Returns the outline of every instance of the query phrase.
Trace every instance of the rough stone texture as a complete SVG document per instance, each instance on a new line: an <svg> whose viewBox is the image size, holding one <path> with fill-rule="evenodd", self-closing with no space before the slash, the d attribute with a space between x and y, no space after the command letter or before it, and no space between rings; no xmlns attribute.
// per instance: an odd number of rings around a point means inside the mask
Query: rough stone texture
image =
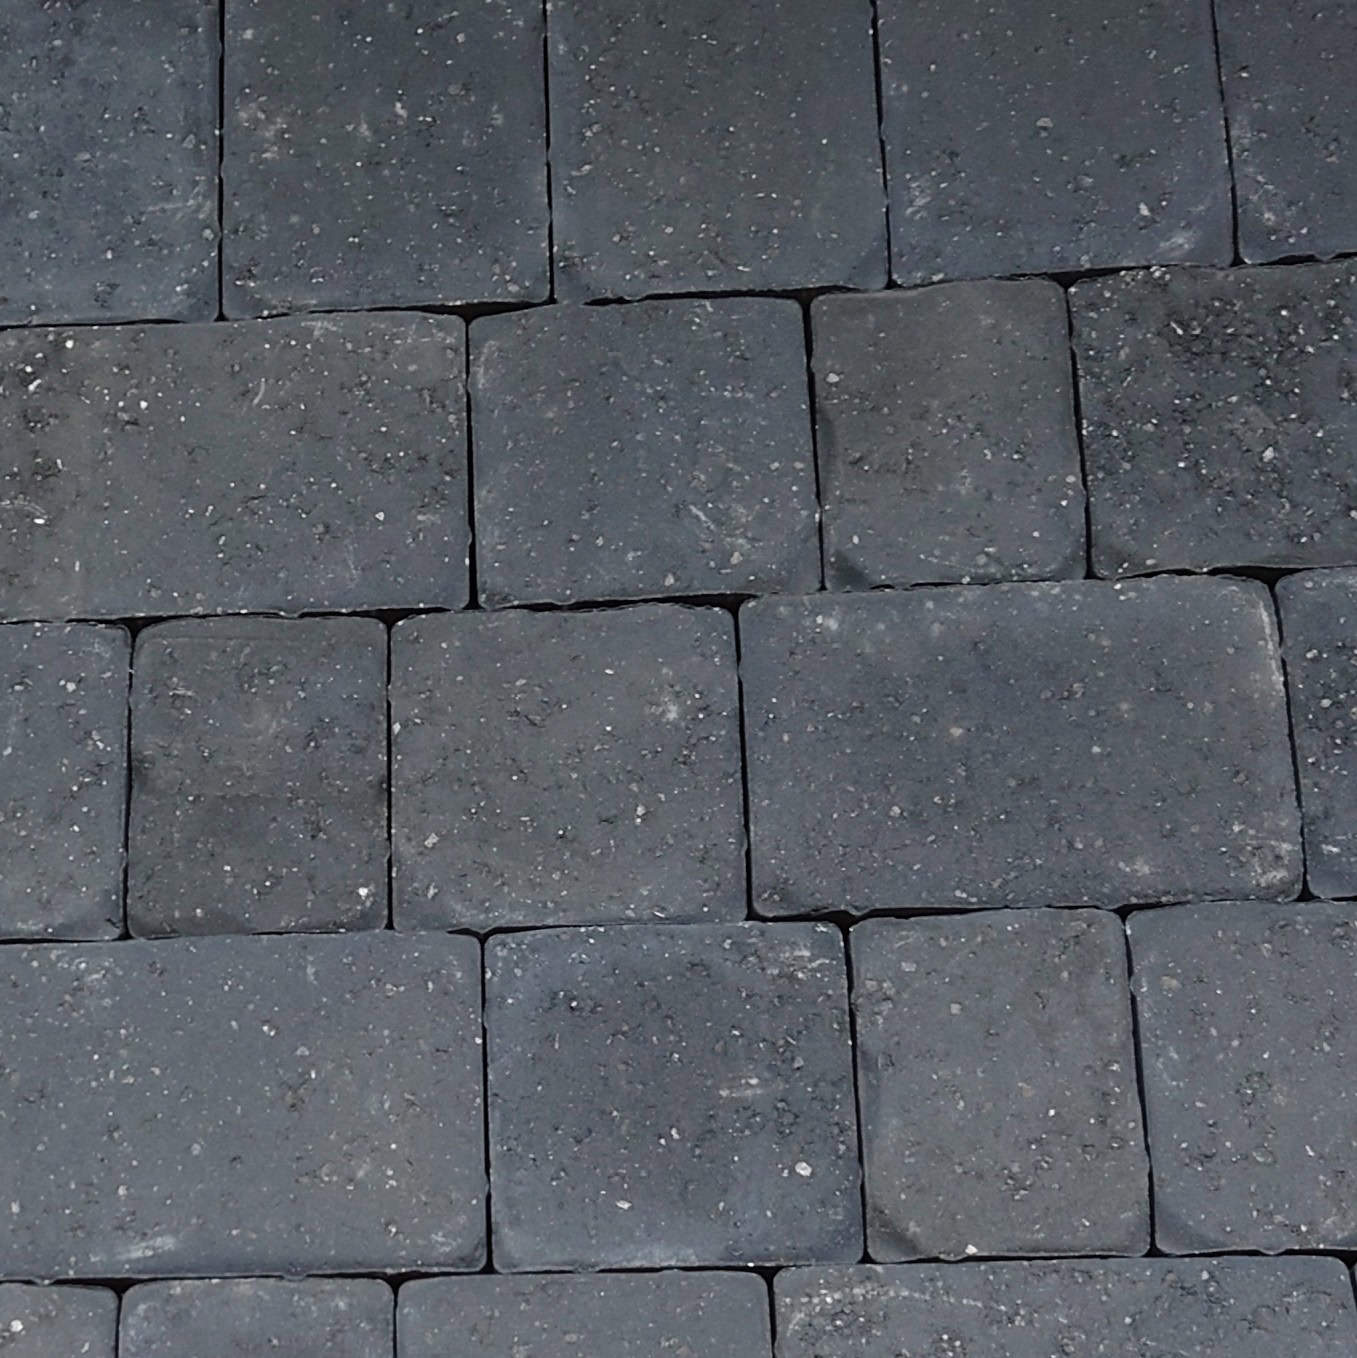
<svg viewBox="0 0 1357 1358"><path fill-rule="evenodd" d="M1231 897L1291 898L1301 887L1301 851L1280 661L1269 595L1255 582L1170 577L1118 585L1094 581L942 588L902 593L755 601L740 611L755 906L767 914L925 906L1102 904Z"/></svg>
<svg viewBox="0 0 1357 1358"><path fill-rule="evenodd" d="M845 967L841 937L828 925L737 925L571 929L498 935L486 943L486 1002L494 1261L502 1270L845 1261L861 1257L862 1225Z"/></svg>
<svg viewBox="0 0 1357 1358"><path fill-rule="evenodd" d="M19 946L0 949L0 1030L6 1034L6 1098L0 1102L0 1200L9 1205L0 1250L0 1276L44 1278L475 1269L484 1260L484 1164L478 949L468 938L432 935L414 939L375 932L338 937L294 936Z"/></svg>
<svg viewBox="0 0 1357 1358"><path fill-rule="evenodd" d="M99 938L116 936L121 929L127 748L127 696L130 642L123 628L45 625L0 626L0 894L0 937Z"/></svg>
<svg viewBox="0 0 1357 1358"><path fill-rule="evenodd" d="M1143 1143L1123 930L1118 918L1103 912L1038 910L865 922L852 930L856 1046L865 1162L868 1250L878 1260L985 1255L1140 1254L1150 1245L1148 1166Z"/></svg>
<svg viewBox="0 0 1357 1358"><path fill-rule="evenodd" d="M1116 1260L786 1270L774 1280L780 1358L1041 1358L1069 1355L1081 1358L1145 1358L1156 1355L1227 1355L1232 1358L1350 1358L1357 1321L1347 1274L1338 1260L1314 1257L1265 1260L1249 1258Z"/></svg>
<svg viewBox="0 0 1357 1358"><path fill-rule="evenodd" d="M1085 0L1081 3L995 5L989 0L879 0L883 126L891 213L893 277L903 283L1003 274L1071 271L1151 262L1229 264L1232 256L1232 206L1209 0Z"/></svg>
<svg viewBox="0 0 1357 1358"><path fill-rule="evenodd" d="M610 920L734 920L745 916L745 858L735 646L731 618L718 610L651 605L608 611L438 615L402 621L394 630L392 663L394 916L398 929L582 923Z"/></svg>
<svg viewBox="0 0 1357 1358"><path fill-rule="evenodd" d="M543 10L539 0L484 0L460 5L421 0L374 9L358 2L278 4L271 0L232 0L226 8L223 303L232 317L304 309L544 300L549 293L545 119L542 73Z"/></svg>
<svg viewBox="0 0 1357 1358"><path fill-rule="evenodd" d="M1315 6L1280 4L1267 0L1216 0L1221 62L1238 203L1239 250L1244 260L1259 261L1306 254L1325 257L1357 249L1357 83L1354 79L1354 55L1357 51L1357 6L1346 0Z"/></svg>
<svg viewBox="0 0 1357 1358"><path fill-rule="evenodd" d="M1277 584L1293 735L1296 749L1304 827L1307 883L1314 894L1325 897L1357 896L1357 571L1306 572L1283 579Z"/></svg>
<svg viewBox="0 0 1357 1358"><path fill-rule="evenodd" d="M1075 424L1065 299L1059 286L1044 280L950 284L919 291L821 297L812 306L816 412L827 582L832 590L924 582L1083 577L1085 561L1084 497Z"/></svg>
<svg viewBox="0 0 1357 1358"><path fill-rule="evenodd" d="M1357 564L1357 499L1351 469L1357 434L1357 383L1352 356L1357 337L1357 263L1262 269L1145 271L1092 280L1071 289L1091 512L1093 564L1100 576L1150 570Z"/></svg>
<svg viewBox="0 0 1357 1358"><path fill-rule="evenodd" d="M84 0L80 3L7 3L0 14L0 133L0 323L105 322L146 318L210 319L217 314L217 188L218 26L216 5L199 0L147 0L131 6L116 0Z"/></svg>
<svg viewBox="0 0 1357 1358"><path fill-rule="evenodd" d="M1129 922L1149 1144L1154 1171L1155 1241L1165 1253L1183 1254L1218 1249L1273 1251L1357 1246L1357 1023L1351 1000L1357 976L1357 907L1312 901L1293 905L1226 903L1134 914Z"/></svg>
<svg viewBox="0 0 1357 1358"><path fill-rule="evenodd" d="M462 606L468 595L463 324L455 318L389 314L240 324L17 331L0 336L0 617L119 617L203 612L342 611L376 607Z"/></svg>
<svg viewBox="0 0 1357 1358"><path fill-rule="evenodd" d="M0 1284L0 1355L11 1358L115 1358L119 1303L115 1292L101 1288Z"/></svg>
<svg viewBox="0 0 1357 1358"><path fill-rule="evenodd" d="M403 1285L399 1298L399 1358L603 1358L768 1358L771 1352L768 1300L763 1280L752 1273L665 1273L653 1274L548 1275L505 1277L482 1275L419 1280Z"/></svg>
<svg viewBox="0 0 1357 1358"><path fill-rule="evenodd" d="M382 623L367 618L267 619L224 618L170 622L138 635L132 701L132 791L129 834L128 919L132 933L148 935L382 927L387 917L386 634Z"/></svg>
<svg viewBox="0 0 1357 1358"><path fill-rule="evenodd" d="M819 585L816 492L801 311L792 301L745 298L714 301L676 301L601 308L561 307L483 318L471 328L478 583L482 604L810 589Z"/></svg>
<svg viewBox="0 0 1357 1358"><path fill-rule="evenodd" d="M838 284L871 289L886 282L886 230L875 95L871 8L866 0L771 0L755 6L695 0L680 6L653 0L553 0L548 23L554 241L557 294L565 298L693 291L756 291Z"/></svg>

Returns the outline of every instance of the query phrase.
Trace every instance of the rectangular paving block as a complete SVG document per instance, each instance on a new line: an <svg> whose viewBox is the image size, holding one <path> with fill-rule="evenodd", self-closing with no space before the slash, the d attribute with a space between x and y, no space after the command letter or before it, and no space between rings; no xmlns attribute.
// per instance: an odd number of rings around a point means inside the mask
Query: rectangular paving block
<svg viewBox="0 0 1357 1358"><path fill-rule="evenodd" d="M829 926L736 924L544 930L497 935L486 942L486 1004L493 1259L503 1271L856 1261L862 1250L860 1181L844 952L839 932Z"/></svg>
<svg viewBox="0 0 1357 1358"><path fill-rule="evenodd" d="M107 1288L35 1285L16 1283L0 1285L0 1352L7 1358L116 1358L119 1296Z"/></svg>
<svg viewBox="0 0 1357 1358"><path fill-rule="evenodd" d="M549 7L548 52L556 293L566 299L696 291L757 291L831 285L878 288L886 282L886 230L875 93L871 7L866 0L769 0L756 6L692 0L679 7L657 0L554 0Z"/></svg>
<svg viewBox="0 0 1357 1358"><path fill-rule="evenodd" d="M288 620L273 618L217 618L169 622L146 629L137 637L132 695L132 744L127 913L131 933L149 935L380 928L387 920L387 642L385 626L375 619L349 617Z"/></svg>
<svg viewBox="0 0 1357 1358"><path fill-rule="evenodd" d="M210 612L288 612L463 605L468 597L463 323L457 318L391 314L231 324L11 331L0 340L0 618L122 617Z"/></svg>
<svg viewBox="0 0 1357 1358"><path fill-rule="evenodd" d="M110 626L18 624L0 626L0 787L0 938L115 938L122 928L130 639L124 629Z"/></svg>
<svg viewBox="0 0 1357 1358"><path fill-rule="evenodd" d="M1048 280L955 283L914 291L820 297L812 308L818 463L824 512L825 570L828 588L1084 576L1085 517L1064 293Z"/></svg>
<svg viewBox="0 0 1357 1358"><path fill-rule="evenodd" d="M1276 631L1267 589L1251 581L1167 577L1119 585L1080 581L754 601L740 610L754 905L767 915L943 906L1116 905L1240 895L1290 899L1301 884L1300 835Z"/></svg>
<svg viewBox="0 0 1357 1358"><path fill-rule="evenodd" d="M485 1176L478 948L469 938L430 934L415 940L377 931L343 936L233 937L0 948L0 1032L7 1034L4 1101L0 1101L0 1199L9 1207L0 1247L0 1278L207 1276L476 1269L483 1261Z"/></svg>
<svg viewBox="0 0 1357 1358"><path fill-rule="evenodd" d="M879 0L883 126L890 205L893 277L902 284L1001 274L1075 271L1151 262L1229 264L1232 257L1232 205L1209 0L1082 0L1054 5L1033 0L999 6L985 0Z"/></svg>
<svg viewBox="0 0 1357 1358"><path fill-rule="evenodd" d="M219 46L217 5L199 0L149 0L130 6L118 0L83 0L78 4L8 4L0 15L0 123L5 147L0 159L0 325L164 319L213 319L217 313L217 139Z"/></svg>
<svg viewBox="0 0 1357 1358"><path fill-rule="evenodd" d="M1121 922L1108 912L1040 910L866 921L851 930L856 1046L865 1171L868 1252L881 1261L975 1255L1035 1256L1145 1253L1150 1243L1148 1166L1142 1134L1124 936Z"/></svg>
<svg viewBox="0 0 1357 1358"><path fill-rule="evenodd" d="M1357 906L1313 901L1296 904L1222 903L1132 914L1129 924L1149 1146L1153 1168L1156 1243L1165 1253L1184 1254L1223 1249L1273 1252L1311 1248L1352 1249L1357 1243L1357 1024L1351 1001L1357 979Z"/></svg>
<svg viewBox="0 0 1357 1358"><path fill-rule="evenodd" d="M278 4L270 0L233 0L225 7L223 304L230 317L309 309L544 300L549 292L545 103L542 85L543 6L536 0L481 0L465 6L418 0L374 10L361 4Z"/></svg>
<svg viewBox="0 0 1357 1358"><path fill-rule="evenodd" d="M1357 393L1352 370L1353 335L1357 328L1357 262L1280 268L1138 271L1079 283L1070 292L1090 503L1093 566L1099 575L1114 576L1152 570L1357 565L1357 490L1352 473L1352 450L1357 439Z"/></svg>
<svg viewBox="0 0 1357 1358"><path fill-rule="evenodd" d="M819 585L816 490L801 311L789 300L745 298L713 301L661 301L614 307L555 307L482 318L471 329L471 395L473 412L478 583L481 602L488 605L807 589Z"/></svg>

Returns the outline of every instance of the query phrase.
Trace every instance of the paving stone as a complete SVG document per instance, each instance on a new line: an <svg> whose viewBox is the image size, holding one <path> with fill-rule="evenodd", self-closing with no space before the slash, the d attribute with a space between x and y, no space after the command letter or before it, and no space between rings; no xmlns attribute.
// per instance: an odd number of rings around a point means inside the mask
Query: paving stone
<svg viewBox="0 0 1357 1358"><path fill-rule="evenodd" d="M132 702L132 789L129 844L128 915L131 932L146 935L383 927L387 917L387 802L386 635L383 623L367 618L219 618L171 622L151 627L138 636Z"/></svg>
<svg viewBox="0 0 1357 1358"><path fill-rule="evenodd" d="M1357 1246L1357 1098L1350 1093L1357 1071L1357 1022L1350 1003L1357 974L1357 907L1312 900L1301 904L1225 903L1134 914L1129 922L1149 1144L1154 1173L1155 1241L1165 1253L1183 1254L1221 1249L1266 1251Z"/></svg>
<svg viewBox="0 0 1357 1358"><path fill-rule="evenodd" d="M1269 595L1256 582L1166 577L1118 585L1080 581L754 601L740 611L754 903L765 914L928 906L1101 905L1250 896L1290 899L1301 887L1301 851L1281 670Z"/></svg>
<svg viewBox="0 0 1357 1358"><path fill-rule="evenodd" d="M235 324L12 331L0 340L0 617L120 617L204 612L343 611L377 607L462 606L468 597L463 326L457 318L388 314Z"/></svg>
<svg viewBox="0 0 1357 1358"><path fill-rule="evenodd" d="M880 287L886 282L886 229L875 94L871 8L867 1L774 0L750 6L695 0L678 7L660 0L554 0L549 9L549 67L553 216L557 295L568 298L694 291L757 291L829 285Z"/></svg>
<svg viewBox="0 0 1357 1358"><path fill-rule="evenodd" d="M862 1254L862 1223L845 968L841 938L830 926L737 924L552 930L497 935L485 944L493 1258L504 1271L855 1260Z"/></svg>
<svg viewBox="0 0 1357 1358"><path fill-rule="evenodd" d="M1053 1262L786 1270L775 1281L779 1358L1028 1358L1051 1358L1055 1355L1144 1358L1150 1355L1228 1354L1232 1358L1349 1358L1357 1327L1347 1274L1338 1260L1316 1257L1269 1259L1231 1257L1210 1259L1080 1260Z"/></svg>
<svg viewBox="0 0 1357 1358"><path fill-rule="evenodd" d="M119 1303L115 1292L101 1288L15 1284L0 1284L0 1352L7 1358L75 1358L84 1354L92 1358L115 1358Z"/></svg>
<svg viewBox="0 0 1357 1358"><path fill-rule="evenodd" d="M668 1272L656 1274L544 1275L511 1277L483 1275L418 1280L404 1285L399 1293L398 1332L400 1358L632 1358L760 1358L771 1353L768 1299L763 1280L752 1273Z"/></svg>
<svg viewBox="0 0 1357 1358"><path fill-rule="evenodd" d="M46 626L40 624L0 626L0 720L4 728L0 757L4 791L0 803L0 937L97 938L116 936L121 930L127 757L127 700L130 642L123 628L84 625Z"/></svg>
<svg viewBox="0 0 1357 1358"><path fill-rule="evenodd" d="M271 0L231 0L225 11L224 305L231 316L306 309L544 300L549 292L545 116L542 76L543 10L539 0L486 0L451 7L440 0L414 0L376 12L361 4L278 4Z"/></svg>
<svg viewBox="0 0 1357 1358"><path fill-rule="evenodd" d="M986 1255L1140 1254L1150 1245L1148 1168L1142 1134L1123 931L1119 919L1104 912L1037 910L864 922L852 930L856 1046L866 1179L868 1251L877 1260Z"/></svg>
<svg viewBox="0 0 1357 1358"><path fill-rule="evenodd" d="M820 484L824 503L825 573L831 590L879 585L1084 576L1084 493L1074 413L1065 299L1060 287L1042 280L950 284L916 291L821 297L812 307Z"/></svg>
<svg viewBox="0 0 1357 1358"><path fill-rule="evenodd" d="M145 318L212 319L217 313L217 128L219 43L216 5L197 0L152 0L132 7L115 0L83 0L78 4L12 4L0 14L0 126L5 134L0 166L0 325L58 322L105 322Z"/></svg>
<svg viewBox="0 0 1357 1358"><path fill-rule="evenodd" d="M1093 565L1100 576L1152 570L1357 564L1357 500L1347 452L1357 438L1357 395L1351 357L1357 333L1357 263L1260 269L1141 271L1078 283L1071 292L1091 515Z"/></svg>
<svg viewBox="0 0 1357 1358"><path fill-rule="evenodd" d="M0 1195L10 1207L0 1249L0 1276L31 1278L197 1276L479 1268L484 1256L484 1163L478 951L472 939L432 934L414 940L376 931L344 936L289 936L17 946L0 949L0 1031L6 1032L6 1099L0 1103Z"/></svg>
<svg viewBox="0 0 1357 1358"><path fill-rule="evenodd" d="M1073 271L1152 262L1229 264L1232 258L1231 193L1209 0L1084 1L1080 4L1001 6L986 0L879 0L883 134L890 199L893 277L903 283L1003 274Z"/></svg>
<svg viewBox="0 0 1357 1358"><path fill-rule="evenodd" d="M714 301L663 301L605 308L557 307L483 318L471 330L478 581L481 602L488 605L816 588L819 582L816 493L801 311L789 300L745 298Z"/></svg>

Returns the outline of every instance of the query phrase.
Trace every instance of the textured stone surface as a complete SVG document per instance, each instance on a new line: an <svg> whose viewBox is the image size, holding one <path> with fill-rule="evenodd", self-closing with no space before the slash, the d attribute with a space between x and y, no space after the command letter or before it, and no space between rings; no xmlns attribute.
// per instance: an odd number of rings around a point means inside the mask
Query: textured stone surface
<svg viewBox="0 0 1357 1358"><path fill-rule="evenodd" d="M927 582L1066 577L1084 575L1084 499L1074 412L1065 299L1058 286L1043 280L950 284L917 291L819 297L812 308L816 414L827 584L833 589Z"/></svg>
<svg viewBox="0 0 1357 1358"><path fill-rule="evenodd" d="M1357 384L1351 360L1357 336L1357 263L1282 268L1135 272L1076 284L1071 293L1091 514L1093 563L1098 575L1228 566L1311 566L1357 564L1357 498L1353 484L1351 451L1357 438Z"/></svg>
<svg viewBox="0 0 1357 1358"><path fill-rule="evenodd" d="M1352 1248L1357 1242L1357 1028L1351 1000L1357 977L1357 907L1312 900L1301 904L1223 903L1134 914L1129 922L1149 1142L1154 1173L1156 1243L1164 1252L1180 1254L1225 1249L1271 1252L1309 1248Z"/></svg>
<svg viewBox="0 0 1357 1358"><path fill-rule="evenodd" d="M205 612L285 611L462 605L468 599L463 328L456 318L389 314L239 324L16 331L0 336L0 617L120 617Z"/></svg>
<svg viewBox="0 0 1357 1358"><path fill-rule="evenodd" d="M1246 581L1165 578L1119 585L1098 581L943 588L903 593L754 601L740 615L755 907L767 913L957 905L1118 904L1245 895L1289 899L1300 887L1301 852L1281 671L1270 600L1263 586Z"/></svg>
<svg viewBox="0 0 1357 1358"><path fill-rule="evenodd" d="M0 15L0 134L0 326L29 322L104 322L145 318L210 319L217 313L217 190L218 26L216 5L199 0L149 0L131 7L116 0L83 0L77 3L9 4Z"/></svg>
<svg viewBox="0 0 1357 1358"><path fill-rule="evenodd" d="M642 295L661 292L788 289L831 284L879 288L886 281L886 230L875 100L871 9L866 0L846 0L829 7L816 0L772 0L756 6L695 0L680 6L652 0L553 0L549 21L552 187L557 294L563 297Z"/></svg>
<svg viewBox="0 0 1357 1358"><path fill-rule="evenodd" d="M749 299L659 302L605 308L561 307L483 318L471 328L478 583L483 604L808 589L819 584L815 478L800 309L787 300Z"/></svg>
<svg viewBox="0 0 1357 1358"><path fill-rule="evenodd" d="M276 4L269 0L232 0L226 8L223 283L228 316L306 309L543 300L548 292L546 155L542 82L543 9L538 0L484 0L452 7L439 0L414 0L376 10L359 3Z"/></svg>
<svg viewBox="0 0 1357 1358"><path fill-rule="evenodd" d="M880 0L881 75L894 278L903 283L1000 274L1070 271L1148 262L1229 264L1233 253L1230 187L1209 0L1084 0L1080 4L995 6L988 0Z"/></svg>
<svg viewBox="0 0 1357 1358"><path fill-rule="evenodd" d="M131 932L146 935L382 927L387 916L386 634L381 622L364 618L265 619L227 618L170 622L145 630L137 638L132 704L132 791L129 834L128 919Z"/></svg>
<svg viewBox="0 0 1357 1358"><path fill-rule="evenodd" d="M484 1165L478 949L467 938L429 935L416 940L374 932L337 937L297 936L18 946L0 949L0 1030L7 1034L4 1101L0 1101L0 1197L9 1207L0 1250L0 1277L134 1277L477 1268L484 1253Z"/></svg>
<svg viewBox="0 0 1357 1358"><path fill-rule="evenodd" d="M879 1260L987 1255L1140 1254L1150 1245L1148 1169L1141 1128L1124 937L1120 920L1105 912L1036 910L864 922L851 933L859 1090L863 1132L869 1254Z"/></svg>
<svg viewBox="0 0 1357 1358"><path fill-rule="evenodd" d="M0 1284L0 1353L9 1358L115 1358L119 1304L116 1293L102 1288L41 1286L21 1284Z"/></svg>
<svg viewBox="0 0 1357 1358"><path fill-rule="evenodd" d="M126 787L129 638L121 627L0 625L0 852L0 937L102 938L116 936L121 928Z"/></svg>
<svg viewBox="0 0 1357 1358"><path fill-rule="evenodd" d="M494 1261L504 1270L855 1260L862 1251L862 1222L844 955L840 935L826 925L626 926L501 934L486 943L486 1001Z"/></svg>

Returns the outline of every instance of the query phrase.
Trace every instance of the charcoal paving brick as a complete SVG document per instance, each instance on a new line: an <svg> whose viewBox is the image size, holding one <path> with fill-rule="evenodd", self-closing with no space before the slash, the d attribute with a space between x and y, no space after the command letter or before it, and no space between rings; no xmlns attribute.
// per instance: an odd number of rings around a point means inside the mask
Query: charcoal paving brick
<svg viewBox="0 0 1357 1358"><path fill-rule="evenodd" d="M826 575L830 589L927 582L1066 577L1084 575L1084 498L1074 414L1066 309L1063 291L1045 280L950 284L917 291L819 298L812 308L819 467L824 502Z"/></svg>
<svg viewBox="0 0 1357 1358"><path fill-rule="evenodd" d="M857 1054L864 1150L869 1254L878 1260L991 1255L1140 1254L1150 1246L1148 1167L1143 1143L1123 930L1119 920L1106 912L1037 910L865 922L851 931Z"/></svg>
<svg viewBox="0 0 1357 1358"><path fill-rule="evenodd" d="M1085 0L1081 3L995 5L986 0L879 0L883 126L891 215L893 276L902 283L1002 274L1073 271L1149 262L1229 264L1232 256L1231 196L1209 0Z"/></svg>
<svg viewBox="0 0 1357 1358"><path fill-rule="evenodd" d="M0 19L0 125L5 137L0 163L0 323L105 322L145 318L210 319L217 314L217 191L218 25L216 5L199 0L150 0L132 7L114 0L84 0L80 3L6 5Z"/></svg>
<svg viewBox="0 0 1357 1358"><path fill-rule="evenodd" d="M1281 670L1269 595L1256 582L1171 577L1123 584L1078 581L754 601L740 611L754 903L765 914L916 906L1118 904L1252 895L1290 899L1300 887L1301 852Z"/></svg>
<svg viewBox="0 0 1357 1358"><path fill-rule="evenodd" d="M772 0L760 5L732 5L703 0L677 6L655 0L553 0L549 20L552 186L557 293L567 298L695 291L759 291L835 284L879 288L886 281L886 228L875 97L871 9L866 0Z"/></svg>
<svg viewBox="0 0 1357 1358"><path fill-rule="evenodd" d="M0 937L104 938L116 936L121 928L127 752L127 702L130 641L124 629L104 626L0 625L0 770L5 775L0 800Z"/></svg>
<svg viewBox="0 0 1357 1358"><path fill-rule="evenodd" d="M0 1276L27 1278L197 1276L478 1268L484 1257L484 1161L477 946L465 937L428 935L416 940L376 931L344 936L239 937L0 948L0 1028L9 1038L5 1053L6 1099L0 1103L0 1196L9 1209L0 1249Z"/></svg>
<svg viewBox="0 0 1357 1358"><path fill-rule="evenodd" d="M208 612L341 611L377 607L462 606L468 597L463 323L455 318L388 314L232 324L13 331L0 338L0 617L120 617Z"/></svg>
<svg viewBox="0 0 1357 1358"><path fill-rule="evenodd" d="M481 601L487 605L806 589L819 585L815 479L801 310L788 300L746 298L715 301L662 301L606 308L556 307L481 319L471 329L478 580Z"/></svg>
<svg viewBox="0 0 1357 1358"><path fill-rule="evenodd" d="M1070 291L1091 509L1093 565L1099 575L1121 575L1149 570L1308 566L1357 564L1357 494L1350 451L1357 437L1357 385L1352 356L1357 337L1357 263L1253 269L1137 271L1078 284Z"/></svg>
<svg viewBox="0 0 1357 1358"><path fill-rule="evenodd" d="M479 0L471 5L420 0L375 11L361 4L278 4L270 0L232 0L226 7L223 302L230 316L308 309L543 300L548 293L546 154L542 81L543 10L539 0Z"/></svg>
<svg viewBox="0 0 1357 1358"><path fill-rule="evenodd" d="M0 1353L6 1358L115 1358L119 1304L117 1294L104 1288L18 1284L0 1284Z"/></svg>
<svg viewBox="0 0 1357 1358"><path fill-rule="evenodd" d="M386 637L382 623L366 618L218 618L165 623L146 630L137 639L132 709L132 791L129 838L128 917L132 933L148 935L382 927L387 917Z"/></svg>
<svg viewBox="0 0 1357 1358"><path fill-rule="evenodd" d="M498 935L486 943L493 1258L504 1271L625 1266L709 1265L854 1260L862 1253L862 1224L844 954L839 933L828 926L735 924L555 930Z"/></svg>

